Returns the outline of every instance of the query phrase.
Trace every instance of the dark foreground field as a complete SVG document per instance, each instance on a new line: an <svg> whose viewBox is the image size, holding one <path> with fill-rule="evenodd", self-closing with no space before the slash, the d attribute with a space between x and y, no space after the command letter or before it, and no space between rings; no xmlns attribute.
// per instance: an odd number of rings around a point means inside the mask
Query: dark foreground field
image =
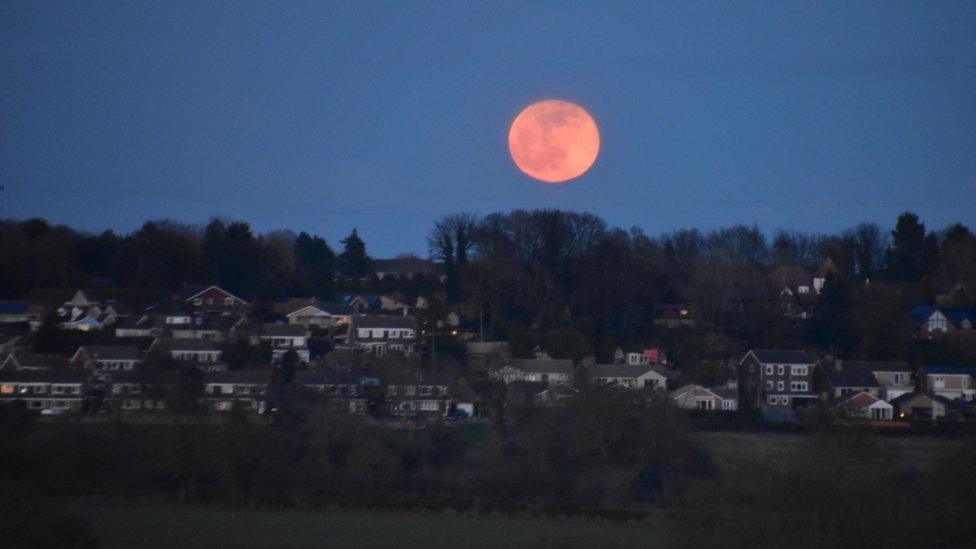
<svg viewBox="0 0 976 549"><path fill-rule="evenodd" d="M519 519L497 516L486 517L408 513L402 514L321 510L310 511L229 509L156 505L99 505L72 505L71 511L90 520L100 547L182 548L199 547L570 547L666 547L676 545L677 539L669 536L665 528L658 528L649 523L634 525L568 521Z"/></svg>
<svg viewBox="0 0 976 549"><path fill-rule="evenodd" d="M767 475L785 474L809 447L811 439L808 435L773 433L699 433L694 437L706 447L717 464L716 476L703 480L694 492L694 500L706 493L723 494L731 501L702 505L650 509L643 518L627 522L512 514L441 511L386 512L332 507L313 509L240 508L162 503L65 502L64 510L87 520L100 547L597 547L639 547L762 546L779 539L794 547L837 546L836 537L826 535L825 527L836 528L830 521L835 519L811 509L789 506L776 509L752 502L730 499L766 486L744 487ZM872 437L877 466L884 470L908 467L927 479L947 456L959 450L961 441L926 437ZM820 485L826 496L855 515L862 515L864 531L874 531L871 524L897 505L895 501L876 499L878 515L846 501L845 494L867 488L848 474L836 470L837 485ZM855 452L838 456L842 461L822 464L831 469L842 463L864 459ZM806 491L812 487L796 485L790 489Z"/></svg>

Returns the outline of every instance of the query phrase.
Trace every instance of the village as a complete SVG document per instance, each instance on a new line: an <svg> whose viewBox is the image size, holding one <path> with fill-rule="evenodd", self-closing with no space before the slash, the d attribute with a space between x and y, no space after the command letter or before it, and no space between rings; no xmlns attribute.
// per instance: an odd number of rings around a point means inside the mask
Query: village
<svg viewBox="0 0 976 549"><path fill-rule="evenodd" d="M366 416L392 425L478 420L502 413L486 396L486 383L504 384L506 401L559 407L586 385L631 392L687 410L724 416L750 412L769 422L796 422L804 410L818 408L841 420L882 425L970 420L976 391L976 366L884 360L849 360L799 349L750 349L726 363L727 379L718 385L682 374L682 364L669 360L666 350L655 348L617 348L606 364L590 356L581 359L551 358L561 350L535 346L531 356L514 356L509 342L485 340L484 329L452 309L434 316L428 303L438 296L420 296L408 303L403 293L354 293L328 303L313 297L293 297L262 308L216 285L188 285L141 309L132 309L112 298L112 290L46 289L32 291L26 299L0 302L0 402L44 416L85 416L121 415L131 419L180 413L273 415L287 398L299 398L288 387L302 387L302 395L337 411ZM799 268L777 268L765 278L770 294L786 317L807 319L827 277L837 269L828 259L813 278ZM920 338L973 338L976 309L921 306L911 309L910 320ZM432 277L443 282L441 263L412 259L375 260L376 281ZM694 329L695 309L683 304L663 304L655 309L654 324L666 330ZM70 333L78 343L61 353L34 352L29 344L54 331Z"/></svg>

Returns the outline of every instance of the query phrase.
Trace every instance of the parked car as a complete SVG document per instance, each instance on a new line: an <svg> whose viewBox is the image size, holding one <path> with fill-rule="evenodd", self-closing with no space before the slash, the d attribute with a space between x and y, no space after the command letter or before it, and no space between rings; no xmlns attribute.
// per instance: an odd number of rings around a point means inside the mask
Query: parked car
<svg viewBox="0 0 976 549"><path fill-rule="evenodd" d="M61 415L67 413L69 409L63 408L43 408L40 413L42 415Z"/></svg>
<svg viewBox="0 0 976 549"><path fill-rule="evenodd" d="M467 412L463 410L455 410L447 413L445 416L445 421L458 421L463 420L468 418L469 416Z"/></svg>

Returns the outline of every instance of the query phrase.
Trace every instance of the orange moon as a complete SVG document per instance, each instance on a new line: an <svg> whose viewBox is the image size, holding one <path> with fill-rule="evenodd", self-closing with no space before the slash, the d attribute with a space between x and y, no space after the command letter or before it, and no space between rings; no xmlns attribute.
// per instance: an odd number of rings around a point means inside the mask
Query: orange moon
<svg viewBox="0 0 976 549"><path fill-rule="evenodd" d="M530 177L552 184L559 184L582 175L595 163L600 147L600 135L595 121L587 111L578 105L563 100L545 100L533 104L522 110L512 123L508 138L510 154L517 167Z"/></svg>

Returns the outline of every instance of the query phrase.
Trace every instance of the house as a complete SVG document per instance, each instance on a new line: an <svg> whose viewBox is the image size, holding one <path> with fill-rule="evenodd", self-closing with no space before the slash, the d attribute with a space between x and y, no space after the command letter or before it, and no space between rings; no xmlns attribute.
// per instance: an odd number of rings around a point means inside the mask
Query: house
<svg viewBox="0 0 976 549"><path fill-rule="evenodd" d="M491 376L506 383L511 383L515 381L544 382L555 385L564 384L572 384L575 372L573 361L566 359L535 358L537 359L513 359L510 364L491 372Z"/></svg>
<svg viewBox="0 0 976 549"><path fill-rule="evenodd" d="M6 358L0 366L0 370L63 370L69 368L69 361L63 356L59 354L49 353L33 353L15 349Z"/></svg>
<svg viewBox="0 0 976 549"><path fill-rule="evenodd" d="M669 379L674 379L673 372L668 371L665 367L657 365L621 364L591 364L584 367L590 383L605 385L611 385L631 389L666 389Z"/></svg>
<svg viewBox="0 0 976 549"><path fill-rule="evenodd" d="M115 327L115 336L120 338L135 337L158 337L164 335L168 327L165 322L165 318L149 313L141 313L143 314L132 315L125 319Z"/></svg>
<svg viewBox="0 0 976 549"><path fill-rule="evenodd" d="M614 363L625 363L632 365L663 364L668 363L663 353L658 349L645 349L640 352L629 352L625 354L618 348L614 356Z"/></svg>
<svg viewBox="0 0 976 549"><path fill-rule="evenodd" d="M882 387L874 375L871 362L857 361L847 361L840 359L829 359L817 362L815 372L815 384L819 390L822 398L829 401L844 399L849 395L864 392L876 398L883 398Z"/></svg>
<svg viewBox="0 0 976 549"><path fill-rule="evenodd" d="M12 352L16 348L17 344L20 340L20 336L18 335L0 334L0 365L8 354Z"/></svg>
<svg viewBox="0 0 976 549"><path fill-rule="evenodd" d="M495 369L511 361L509 346L507 341L496 341L480 342L470 341L466 343L466 352L469 365L472 371L478 372Z"/></svg>
<svg viewBox="0 0 976 549"><path fill-rule="evenodd" d="M814 280L804 269L794 266L780 266L766 276L764 285L767 293L778 302L783 315L791 318L806 319L811 317L817 298L817 293L814 287Z"/></svg>
<svg viewBox="0 0 976 549"><path fill-rule="evenodd" d="M308 344L308 331L306 326L295 324L280 324L264 323L248 325L245 331L252 345L269 344L273 352L273 362L278 363L287 351L295 351L302 363L308 363L310 358Z"/></svg>
<svg viewBox="0 0 976 549"><path fill-rule="evenodd" d="M909 321L918 328L920 337L930 339L934 337L949 335L960 337L975 337L973 329L976 324L976 308L944 308L924 305L913 307L909 312Z"/></svg>
<svg viewBox="0 0 976 549"><path fill-rule="evenodd" d="M290 306L296 306L285 313L288 324L297 324L307 326L316 326L324 328L348 324L351 318L357 311L350 306L333 303L321 303L316 300L299 306L297 302Z"/></svg>
<svg viewBox="0 0 976 549"><path fill-rule="evenodd" d="M378 279L411 279L418 276L438 276L440 272L440 265L433 261L424 259L409 257L404 258L386 259L378 259L374 260L374 271Z"/></svg>
<svg viewBox="0 0 976 549"><path fill-rule="evenodd" d="M77 369L32 369L16 370L4 368L0 370L0 402L7 404L17 401L24 402L28 410L57 409L75 411L81 410L85 392L85 372Z"/></svg>
<svg viewBox="0 0 976 549"><path fill-rule="evenodd" d="M205 369L215 368L222 369L227 366L218 364L222 357L222 350L215 342L201 339L191 339L157 338L150 347L147 353L160 352L169 354L171 358L177 361L199 365Z"/></svg>
<svg viewBox="0 0 976 549"><path fill-rule="evenodd" d="M690 410L723 411L736 411L738 407L738 395L736 389L724 388L711 388L695 384L687 384L669 393L670 399L679 407Z"/></svg>
<svg viewBox="0 0 976 549"><path fill-rule="evenodd" d="M131 345L92 345L79 347L71 359L71 364L76 367L93 370L132 370L142 362L142 355L136 347Z"/></svg>
<svg viewBox="0 0 976 549"><path fill-rule="evenodd" d="M197 314L187 317L175 315L167 315L163 319L180 319L180 321L166 324L170 337L178 338L206 339L211 341L224 342L229 341L233 336L246 322L244 316L232 313L216 315L212 314L208 315ZM185 317L190 322L182 322Z"/></svg>
<svg viewBox="0 0 976 549"><path fill-rule="evenodd" d="M442 377L427 372L407 370L401 370L387 374L384 378L386 407L391 415L398 416L411 416L415 415L428 418L440 418L449 412L454 404L450 394L450 383Z"/></svg>
<svg viewBox="0 0 976 549"><path fill-rule="evenodd" d="M840 271L832 260L831 258L826 258L821 265L813 279L813 284L814 290L818 295L822 290L827 278L830 276L841 276Z"/></svg>
<svg viewBox="0 0 976 549"><path fill-rule="evenodd" d="M863 391L847 393L835 403L834 407L842 413L849 419L890 420L894 418L894 406L874 394Z"/></svg>
<svg viewBox="0 0 976 549"><path fill-rule="evenodd" d="M914 392L916 384L913 375L914 368L904 361L872 361L863 363L868 364L875 378L881 387L882 391L880 398L889 401L904 394ZM850 361L848 363L857 366L858 362Z"/></svg>
<svg viewBox="0 0 976 549"><path fill-rule="evenodd" d="M656 306L654 311L653 324L667 328L694 327L696 323L696 316L693 310L690 306L683 304L667 303Z"/></svg>
<svg viewBox="0 0 976 549"><path fill-rule="evenodd" d="M271 370L242 370L238 371L227 371L205 372L204 377L204 395L203 400L207 407L215 411L222 412L238 409L260 413L264 413L266 406L266 391L271 382Z"/></svg>
<svg viewBox="0 0 976 549"><path fill-rule="evenodd" d="M43 315L46 311L55 310L60 327L64 329L86 331L100 329L115 322L128 315L128 311L121 305L111 300L104 299L92 290L72 289L39 289L31 292L28 297L28 302L35 306L33 310L35 315Z"/></svg>
<svg viewBox="0 0 976 549"><path fill-rule="evenodd" d="M178 371L160 371L126 370L112 373L111 382L107 385L103 400L103 405L107 410L130 411L161 411L167 409L167 402L175 393L178 382Z"/></svg>
<svg viewBox="0 0 976 549"><path fill-rule="evenodd" d="M924 365L918 369L916 377L920 391L930 393L951 400L962 398L972 401L976 392L976 384L973 383L976 376L976 367L956 366Z"/></svg>
<svg viewBox="0 0 976 549"><path fill-rule="evenodd" d="M382 303L378 295L372 294L347 294L342 297L341 304L348 306L357 311L358 313L363 314L369 311L380 311Z"/></svg>
<svg viewBox="0 0 976 549"><path fill-rule="evenodd" d="M30 303L24 300L18 301L8 301L0 301L0 324L18 324L35 322L39 323L42 319L41 309L32 308Z"/></svg>
<svg viewBox="0 0 976 549"><path fill-rule="evenodd" d="M231 309L248 305L247 301L215 285L189 285L181 288L176 294L173 299L182 304L190 310L198 312L205 312L212 311L221 312Z"/></svg>
<svg viewBox="0 0 976 549"><path fill-rule="evenodd" d="M366 414L369 410L369 400L363 389L364 384L371 384L369 380L362 375L346 370L303 370L295 372L294 382L309 388L325 396L330 407L336 410L356 414Z"/></svg>
<svg viewBox="0 0 976 549"><path fill-rule="evenodd" d="M931 420L946 417L950 404L946 398L936 395L922 392L905 394L891 401L897 418L907 420Z"/></svg>
<svg viewBox="0 0 976 549"><path fill-rule="evenodd" d="M757 409L770 410L790 410L804 407L818 400L819 395L814 389L814 365L816 360L804 351L755 349L747 352L739 364L738 371L740 393L745 403Z"/></svg>
<svg viewBox="0 0 976 549"><path fill-rule="evenodd" d="M346 337L348 344L364 348L369 352L380 355L390 351L396 351L411 354L417 339L417 318L410 316L361 315L352 317Z"/></svg>

